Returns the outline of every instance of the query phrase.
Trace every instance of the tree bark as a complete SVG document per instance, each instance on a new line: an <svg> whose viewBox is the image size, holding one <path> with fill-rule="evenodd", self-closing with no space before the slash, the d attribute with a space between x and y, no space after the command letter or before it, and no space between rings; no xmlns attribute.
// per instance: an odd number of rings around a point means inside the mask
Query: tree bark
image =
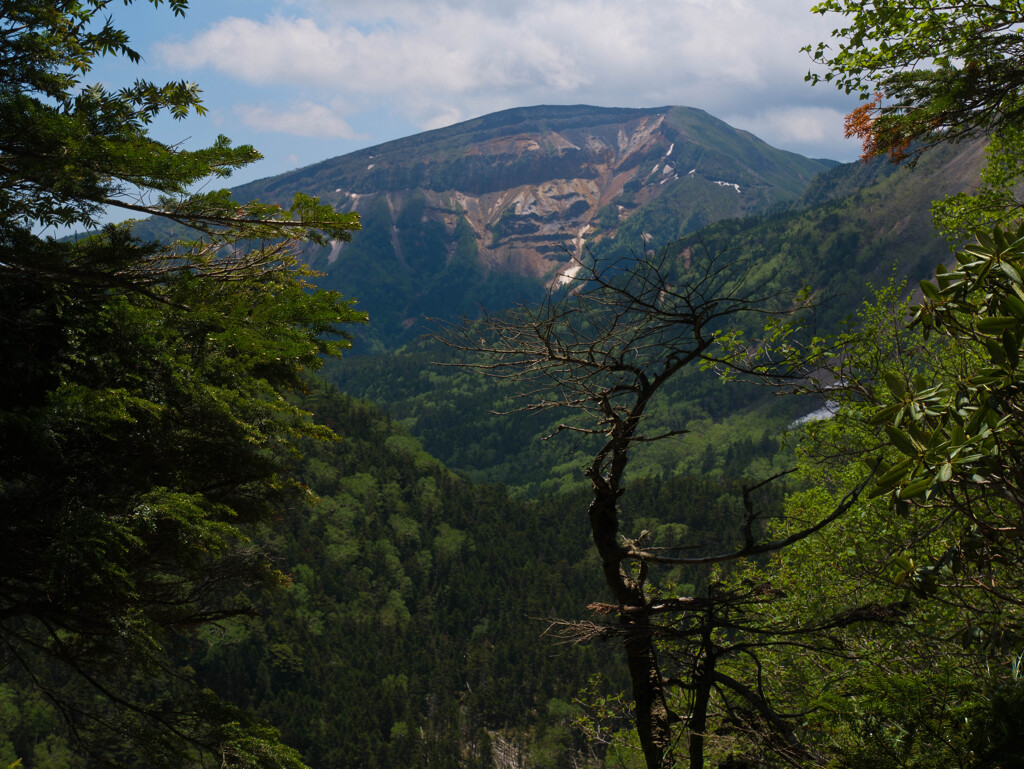
<svg viewBox="0 0 1024 769"><path fill-rule="evenodd" d="M713 624L709 616L702 629L701 660L694 676L694 699L689 724L688 752L690 769L703 769L705 741L707 726L707 716L713 682L713 676L716 660L712 643L712 632Z"/></svg>
<svg viewBox="0 0 1024 769"><path fill-rule="evenodd" d="M636 726L647 769L669 769L674 763L671 748L670 716L656 650L651 634L649 618L643 611L620 615L620 623L627 627L625 647L635 706ZM595 495L589 510L593 538L601 558L605 579L616 601L622 606L646 607L648 602L642 585L628 575L621 564L627 552L618 541L617 499L621 492L618 488L617 457L612 457L611 482L595 472L590 473Z"/></svg>

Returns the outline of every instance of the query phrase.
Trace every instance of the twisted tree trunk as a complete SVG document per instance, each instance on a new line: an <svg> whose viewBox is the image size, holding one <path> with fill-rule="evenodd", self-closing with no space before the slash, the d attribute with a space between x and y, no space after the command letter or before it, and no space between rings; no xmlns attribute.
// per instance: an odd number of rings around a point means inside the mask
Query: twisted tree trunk
<svg viewBox="0 0 1024 769"><path fill-rule="evenodd" d="M611 456L606 476L599 472L604 461L601 454L587 472L592 482L594 494L589 510L592 535L600 557L605 578L615 600L620 606L630 607L630 611L620 613L620 623L627 628L624 642L635 707L636 726L647 769L669 769L674 763L671 747L670 713L665 696L665 689L651 632L648 614L644 610L648 604L643 585L628 574L621 564L627 553L620 542L617 501L622 492L620 482L627 458L625 448L629 442L620 443L614 439L604 457Z"/></svg>

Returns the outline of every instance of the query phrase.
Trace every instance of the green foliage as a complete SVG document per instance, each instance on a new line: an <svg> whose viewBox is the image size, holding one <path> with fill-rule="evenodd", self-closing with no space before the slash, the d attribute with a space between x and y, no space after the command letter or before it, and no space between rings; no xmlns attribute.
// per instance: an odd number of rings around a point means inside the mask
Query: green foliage
<svg viewBox="0 0 1024 769"><path fill-rule="evenodd" d="M1021 680L1017 678L995 689L987 698L973 709L970 722L969 745L981 766L998 766L1004 769L1020 769L1024 764L1024 754L1020 751L1018 726L1024 716Z"/></svg>
<svg viewBox="0 0 1024 769"><path fill-rule="evenodd" d="M895 585L889 568L911 539L921 547L941 547L943 531L924 539L919 520L891 516L881 500L863 500L835 523L785 550L762 566L749 566L728 579L733 584L752 581L771 585L782 598L761 607L746 623L766 627L790 622L829 630L756 651L758 678L770 699L780 711L804 713L796 732L812 752L797 765L937 767L966 764L969 754L965 747L964 713L973 706L982 661L965 656L960 646L942 648L953 618L945 607L935 604L916 605L905 589ZM872 449L876 438L863 417L844 409L832 420L813 424L803 448L807 455L802 464L804 489L788 498L784 517L771 525L779 536L804 521L813 521L834 508L843 491L863 478L864 468L850 457ZM756 731L730 731L726 725L721 728L729 749L768 760L766 744ZM738 678L751 675L750 661L740 654L722 661L727 673Z"/></svg>
<svg viewBox="0 0 1024 769"><path fill-rule="evenodd" d="M60 715L40 694L13 682L0 684L0 763L8 768L26 766L32 769L83 769L86 763L84 758L76 752L66 739L56 734L61 728Z"/></svg>
<svg viewBox="0 0 1024 769"><path fill-rule="evenodd" d="M791 210L723 222L686 237L671 248L681 258L699 258L707 251L747 263L756 277L787 291L804 283L815 287L813 301L820 303L809 320L818 336L836 332L869 292L865 284L885 285L894 270L915 282L933 273L935 265L948 258L948 249L936 235L926 209L937 191L957 191L982 163L982 148L972 146L961 151L940 148L925 156L913 170L879 162L841 166L817 176L804 199ZM522 413L512 420L500 415L521 404L511 384L495 382L453 366L433 367L431 363L457 364L459 358L433 341L421 340L379 355L345 359L344 364L327 363L325 375L345 392L377 402L421 440L430 453L474 479L505 483L532 495L580 486L579 462L573 453L587 445L563 438L542 442L567 416ZM648 448L631 462L630 477L720 471L730 478L782 470L787 459L772 460L783 432L794 420L820 407L820 399L779 399L757 385L725 386L712 375L687 371L666 385L666 397L653 400L648 413L654 430L689 428L692 435ZM595 256L615 249L628 254L625 235L594 247ZM665 210L659 220L674 226ZM748 338L756 330L748 323Z"/></svg>
<svg viewBox="0 0 1024 769"><path fill-rule="evenodd" d="M300 441L333 437L288 398L305 385L305 372L346 348L350 323L366 319L336 293L312 291L311 274L294 256L292 237L346 239L359 224L353 215L337 215L311 198L299 195L290 208L236 203L223 190L193 195L187 191L199 180L221 176L259 157L250 147L232 148L226 138L195 152L151 140L146 125L161 112L177 117L201 110L195 85L138 83L115 92L84 81L97 55L138 57L99 0L77 3L4 1L0 3L0 320L0 497L3 557L0 561L0 664L6 678L33 688L54 704L81 749L100 762L175 767L207 755L239 767L300 765L297 754L279 744L275 733L217 698L171 653L197 626L254 613L248 592L284 581L257 545L259 527L306 491L293 474ZM92 236L58 241L39 234L52 224L89 228L107 204L192 224L192 235L171 244L145 242L113 225ZM78 765L62 741L28 743L16 735L14 744L37 765ZM170 0L171 9L182 14L188 3Z"/></svg>
<svg viewBox="0 0 1024 769"><path fill-rule="evenodd" d="M909 302L895 301L891 290L863 310L849 334L808 342L820 355L797 387L824 383L841 408L833 421L810 426L802 445L805 490L789 498L787 520L818 516L845 490L872 477L872 492L833 525L793 547L751 579L768 578L788 596L769 610L815 619L833 615L860 618L828 636L833 648L817 647L818 657L778 650L757 662L777 700L808 715L803 727L818 749L814 763L861 767L1018 766L1021 752L1008 738L1017 708L1021 637L1020 522L1017 400L1022 321L1021 233L990 226L1016 223L1019 208L1012 191L1019 178L1020 77L1015 53L1020 47L1019 3L973 4L824 2L814 11L843 13L848 23L834 32L839 50L820 44L811 54L830 71L808 79L831 81L873 100L848 118L848 129L865 139L866 155L888 152L895 158L944 142L994 131L981 189L975 196L957 195L935 206L938 222L952 243L984 224L975 242L961 249L951 270L940 265L933 281L922 281L911 325L905 320ZM773 352L759 350L752 362L764 374ZM774 342L794 346L790 328Z"/></svg>
<svg viewBox="0 0 1024 769"><path fill-rule="evenodd" d="M131 739L161 728L162 716L136 681L111 679L111 660L131 661L123 672L144 671L155 680L170 673L162 653L179 629L251 609L231 597L240 585L277 583L279 575L252 544L252 525L270 518L288 498L304 494L291 472L300 439L330 435L281 394L302 387L302 373L344 346L344 326L360 316L335 297L311 293L293 270L276 270L235 275L229 285L179 272L150 287L144 296L45 284L26 277L8 278L0 289L5 309L1 347L4 360L19 361L1 372L0 440L7 448L0 463L5 555L1 572L4 641L15 654L7 661L32 671L40 688L61 700L60 683L49 680L54 664L65 665L106 696L154 720ZM108 717L87 708L74 711L75 728L87 732ZM215 737L200 723L184 734L204 748Z"/></svg>
<svg viewBox="0 0 1024 769"><path fill-rule="evenodd" d="M842 405L833 421L811 424L801 445L803 481L808 488L788 498L785 520L772 525L783 531L792 521L811 520L834 507L838 497L874 471L874 491L831 526L790 548L766 566L736 575L739 579L768 580L787 597L768 612L825 624L830 617L857 618L796 653L778 648L757 661L775 700L788 710L812 713L801 727L807 740L815 746L818 761L853 767L987 767L1019 757L1006 742L1020 651L1020 562L1013 530L1020 506L1006 503L1000 484L1015 476L1015 419L1001 424L975 415L1003 407L995 371L999 359L1007 376L1010 355L1003 344L1004 322L990 323L988 317L1007 317L1003 291L1013 292L1012 266L1016 239L997 234L966 250L956 271L939 273L937 284L924 289L914 326L906 323L909 300L900 300L898 286L879 293L874 303L865 305L833 361L830 395Z"/></svg>
<svg viewBox="0 0 1024 769"><path fill-rule="evenodd" d="M344 363L327 362L323 376L350 395L371 400L387 408L389 415L422 441L424 448L447 466L465 473L474 481L506 484L529 497L553 494L583 486L579 454L589 443L566 435L542 441L570 417L566 414L520 413L512 420L503 414L521 404L511 383L495 381L456 366L459 356L436 342L425 340L377 355L345 358ZM715 376L696 372L684 372L666 387L665 395L652 400L649 412L652 431L687 428L694 434L660 445L651 445L631 464L630 478L637 478L717 472L729 478L758 475L753 463L768 464L761 469L781 469L784 457L775 458L783 429L796 418L817 407L813 402L786 401L770 397L764 389L748 385L725 386Z"/></svg>
<svg viewBox="0 0 1024 769"><path fill-rule="evenodd" d="M21 269L38 268L33 259L26 259L10 241L30 236L24 229L29 224L92 227L103 206L113 205L147 214L156 213L203 228L227 228L233 237L279 237L291 231L300 237L319 239L322 233L345 240L358 223L352 215L338 215L305 196L298 196L285 218L279 206L239 205L224 190L190 195L192 186L209 177L223 177L261 157L251 146L233 148L224 136L211 147L195 151L167 145L150 138L146 126L156 115L166 112L178 119L193 111L203 114L197 85L185 81L160 85L140 80L116 91L82 81L99 55L123 55L135 62L139 59L124 31L117 28L111 16L101 17L110 0L90 0L76 4L4 0L0 5L0 108L5 118L0 123L0 149L6 159L0 171L0 204L5 262L16 256ZM169 5L177 15L187 10L187 0L170 0ZM150 0L157 7L163 0Z"/></svg>
<svg viewBox="0 0 1024 769"><path fill-rule="evenodd" d="M1020 262L1022 233L1006 234L997 229L957 255L958 265L951 271L940 270L934 283L922 283L922 303L913 308L917 332L945 347L947 354L918 359L917 368L876 371L873 405L866 418L890 446L871 495L889 500L895 513L916 522L917 534L908 533L902 552L893 552L888 576L920 597L936 596L959 612L953 622L965 644L999 663L991 675L999 681L1022 644L1022 623L1016 608L1021 589L1020 570L1022 561L1016 537L1019 521L1017 448L1020 444L1018 403L1022 310Z"/></svg>
<svg viewBox="0 0 1024 769"><path fill-rule="evenodd" d="M864 136L867 156L888 152L898 158L908 151L919 152L931 145L1016 127L1024 116L1024 102L1021 97L1019 55L1024 42L1019 25L1024 6L1016 0L993 3L969 3L951 4L926 0L910 3L893 0L881 0L868 4L853 0L829 0L816 4L812 10L819 14L837 13L843 15L843 25L834 30L835 48L824 42L803 49L828 70L823 74L809 73L807 79L813 83L832 82L847 93L856 93L864 100L877 96L876 100L852 115L851 132ZM859 112L867 121L856 121Z"/></svg>
<svg viewBox="0 0 1024 769"><path fill-rule="evenodd" d="M1016 197L1016 189L1024 171L1024 137L1019 129L1007 126L991 139L986 150L987 162L981 173L980 185L969 194L960 193L935 202L932 211L938 228L952 245L958 246L969 240L972 233L997 227L1014 228L1020 217L1020 203Z"/></svg>
<svg viewBox="0 0 1024 769"><path fill-rule="evenodd" d="M501 488L471 485L429 460L415 440L369 405L317 388L303 404L343 439L308 444L301 477L319 497L292 506L269 535L266 545L291 573L291 588L268 597L263 618L239 617L205 629L188 644L189 662L206 683L280 727L285 741L298 749L310 765L331 765L357 753L368 765L387 766L396 761L458 766L468 751L478 751L480 764L489 765L492 745L511 745L529 765L564 765L568 755L604 757L605 746L584 746L572 699L596 670L604 675L607 690L623 686L609 646L559 648L540 636L551 616L580 620L601 584L584 516L565 513L584 507L583 492L526 502L513 499ZM719 479L654 477L632 483L622 513L629 530L651 529L651 545L671 547L697 540L715 547L731 547L742 512L740 484ZM651 567L666 591L704 585L705 571Z"/></svg>
<svg viewBox="0 0 1024 769"><path fill-rule="evenodd" d="M358 754L367 766L417 765L462 766L469 753L475 766L491 765L491 736L515 745L531 763L551 763L581 747L557 701L567 702L593 671L608 668L607 654L598 648L558 654L539 637L546 625L540 617L580 615L594 585L585 520L565 517L566 499L527 504L510 499L501 488L472 485L424 458L418 443L371 406L318 387L303 404L343 439L309 444L302 477L319 498L293 505L265 544L291 572L291 588L268 597L264 618L240 618L206 630L189 645L190 662L208 683L280 727L286 742L298 748L310 766L339 765Z"/></svg>

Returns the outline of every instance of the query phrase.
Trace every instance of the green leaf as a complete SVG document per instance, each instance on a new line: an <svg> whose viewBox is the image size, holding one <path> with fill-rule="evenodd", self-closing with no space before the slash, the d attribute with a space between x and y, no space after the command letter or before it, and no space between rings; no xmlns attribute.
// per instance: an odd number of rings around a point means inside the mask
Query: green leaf
<svg viewBox="0 0 1024 769"><path fill-rule="evenodd" d="M890 392L897 401L902 400L905 396L907 391L903 380L898 376L890 372L885 372L883 376Z"/></svg>
<svg viewBox="0 0 1024 769"><path fill-rule="evenodd" d="M926 280L921 280L920 285L923 294L929 299L935 301L940 301L940 296L938 288L931 282Z"/></svg>
<svg viewBox="0 0 1024 769"><path fill-rule="evenodd" d="M898 494L898 498L905 500L920 496L933 486L933 478L920 478L909 483L901 488Z"/></svg>
<svg viewBox="0 0 1024 769"><path fill-rule="evenodd" d="M920 452L919 448L911 438L911 437L894 426L886 425L885 431L891 443L904 454L914 457L918 456Z"/></svg>
<svg viewBox="0 0 1024 769"><path fill-rule="evenodd" d="M978 241L978 245L964 249L968 252L979 253L985 256L991 256L1000 250L995 239L1001 234L997 230L991 233L982 231L975 234Z"/></svg>
<svg viewBox="0 0 1024 769"><path fill-rule="evenodd" d="M1013 281L1018 284L1024 283L1024 281L1020 273L1015 266L1004 261L1000 261L999 266L1003 273Z"/></svg>
<svg viewBox="0 0 1024 769"><path fill-rule="evenodd" d="M1008 330L1003 332L1002 337L1002 346L1008 361L1012 369L1016 369L1019 363L1019 342L1015 335Z"/></svg>
<svg viewBox="0 0 1024 769"><path fill-rule="evenodd" d="M992 334L1015 328L1019 326L1021 321L1014 317L1004 316L995 316L984 318L978 320L976 326L981 333Z"/></svg>
<svg viewBox="0 0 1024 769"><path fill-rule="evenodd" d="M964 430L959 424L954 424L952 428L950 441L951 447L955 448L961 446L966 442L966 438Z"/></svg>
<svg viewBox="0 0 1024 769"><path fill-rule="evenodd" d="M1008 294L1002 298L1002 303L1013 316L1019 318L1024 319L1024 303L1017 294Z"/></svg>
<svg viewBox="0 0 1024 769"><path fill-rule="evenodd" d="M877 425L887 421L904 407L900 402L896 404L885 407L875 412L869 419L869 423L873 425Z"/></svg>
<svg viewBox="0 0 1024 769"><path fill-rule="evenodd" d="M907 474L913 463L913 459L905 459L887 471L876 480L876 487L890 489L901 479Z"/></svg>
<svg viewBox="0 0 1024 769"><path fill-rule="evenodd" d="M914 572L915 568L914 561L909 558L901 556L894 559L891 568L893 575L894 584L899 587L905 580L909 576Z"/></svg>
<svg viewBox="0 0 1024 769"><path fill-rule="evenodd" d="M985 346L992 360L996 365L1001 366L1006 362L1007 358L1005 349L1000 343L993 339L985 339Z"/></svg>

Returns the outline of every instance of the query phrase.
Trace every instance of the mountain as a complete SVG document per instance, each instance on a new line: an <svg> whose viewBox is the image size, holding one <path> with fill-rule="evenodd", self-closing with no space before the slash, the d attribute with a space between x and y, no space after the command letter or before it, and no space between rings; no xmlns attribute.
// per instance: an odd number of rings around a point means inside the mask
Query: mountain
<svg viewBox="0 0 1024 769"><path fill-rule="evenodd" d="M323 284L357 298L371 316L370 338L378 346L390 347L421 332L417 321L424 315L451 317L475 312L479 304L495 307L540 296L543 286L571 267L571 257L589 246L615 237L624 221L643 220L645 211L657 200L670 201L679 236L720 220L753 214L799 197L818 174L836 164L774 149L751 134L734 128L702 111L683 107L618 109L583 106L540 106L508 110L355 152L235 189L237 199L285 203L298 191L315 196L341 210L359 211L364 228L350 244L337 243L308 255L309 261L327 274Z"/></svg>

